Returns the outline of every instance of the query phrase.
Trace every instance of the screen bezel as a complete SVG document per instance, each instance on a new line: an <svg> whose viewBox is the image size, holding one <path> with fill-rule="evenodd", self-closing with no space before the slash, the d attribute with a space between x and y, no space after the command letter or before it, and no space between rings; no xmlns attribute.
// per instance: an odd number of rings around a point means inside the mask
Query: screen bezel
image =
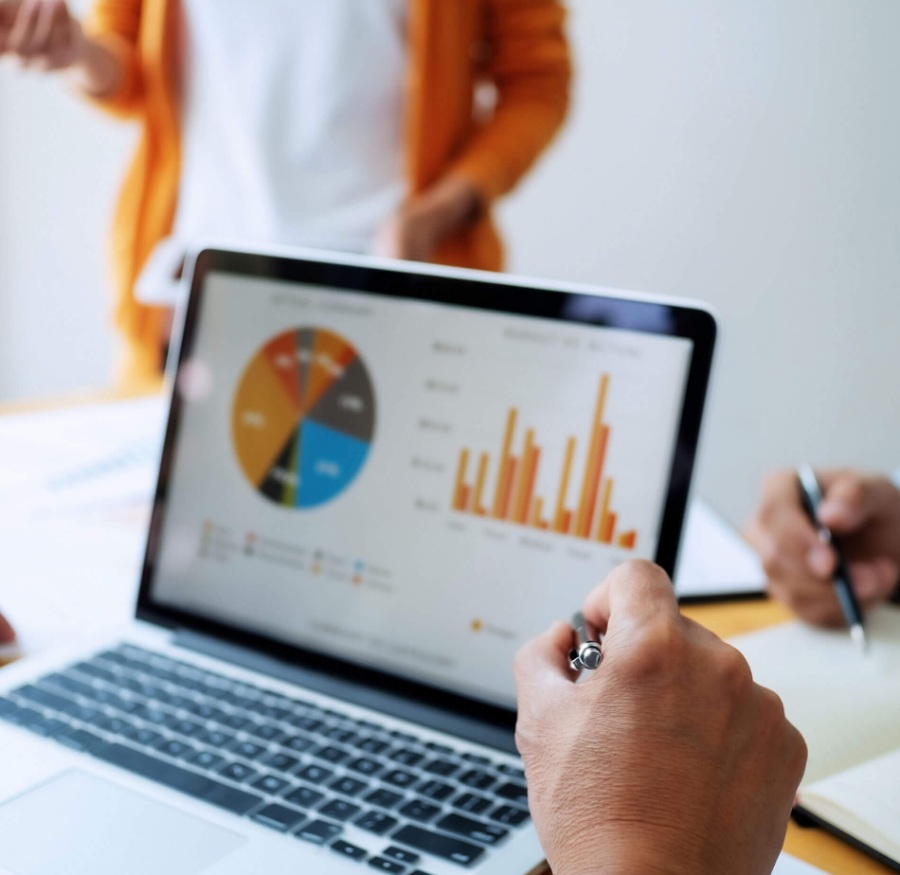
<svg viewBox="0 0 900 875"><path fill-rule="evenodd" d="M682 533L711 371L717 330L714 314L698 303L568 284L540 282L473 271L397 263L344 255L255 252L211 247L195 253L173 382L193 351L204 293L204 277L213 272L248 278L266 279L367 293L376 296L423 301L608 328L616 328L687 339L692 346L668 484L654 560L672 576ZM173 387L142 570L136 613L139 620L172 629L184 629L264 654L297 667L384 691L512 731L516 711L386 672L337 659L333 655L286 642L195 612L160 603L153 595L159 539L179 430L183 400Z"/></svg>

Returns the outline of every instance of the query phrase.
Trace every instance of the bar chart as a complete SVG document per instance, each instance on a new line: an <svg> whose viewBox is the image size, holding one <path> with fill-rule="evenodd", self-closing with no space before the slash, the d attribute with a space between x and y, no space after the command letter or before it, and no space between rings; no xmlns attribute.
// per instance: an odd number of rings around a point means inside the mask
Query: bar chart
<svg viewBox="0 0 900 875"><path fill-rule="evenodd" d="M614 478L606 473L605 465L612 432L611 426L604 421L604 412L610 385L609 373L600 377L582 471L576 473L575 460L579 446L578 439L573 434L566 438L558 487L550 497L537 494L536 486L543 453L536 428L524 427L524 438L520 438L520 410L514 406L508 410L498 456L485 452L474 454L471 448L463 447L459 454L451 504L454 511L631 550L637 546L638 532L633 529L620 531L618 517L613 508Z"/></svg>

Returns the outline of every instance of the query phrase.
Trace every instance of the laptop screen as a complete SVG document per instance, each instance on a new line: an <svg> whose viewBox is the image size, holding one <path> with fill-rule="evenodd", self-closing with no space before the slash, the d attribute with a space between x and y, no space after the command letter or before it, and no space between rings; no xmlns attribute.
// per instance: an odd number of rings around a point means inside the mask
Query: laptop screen
<svg viewBox="0 0 900 875"><path fill-rule="evenodd" d="M195 283L175 385L178 416L167 437L164 508L154 525L152 598L158 605L505 708L514 708L513 654L526 639L579 608L585 594L621 560L658 557L675 475L688 381L697 341L678 332L673 307L605 297L501 287L494 303L469 282L431 294L420 276L364 271L342 275L340 284L218 269L216 264ZM540 300L542 313L529 312L528 298Z"/></svg>

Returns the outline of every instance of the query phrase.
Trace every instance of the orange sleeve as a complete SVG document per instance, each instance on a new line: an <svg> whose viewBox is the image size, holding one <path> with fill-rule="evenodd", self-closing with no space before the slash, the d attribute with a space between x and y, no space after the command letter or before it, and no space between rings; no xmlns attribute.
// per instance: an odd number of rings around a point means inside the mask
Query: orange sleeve
<svg viewBox="0 0 900 875"><path fill-rule="evenodd" d="M448 172L472 180L486 204L510 190L525 173L549 143L563 122L568 109L571 74L570 52L564 31L565 10L559 0L485 0L487 55L484 73L496 90L496 105L490 118L472 132Z"/></svg>
<svg viewBox="0 0 900 875"><path fill-rule="evenodd" d="M117 116L128 118L138 115L143 110L144 91L140 60L139 46L142 0L96 0L84 23L85 34L102 45L118 58L122 69L122 79L115 91L108 94L97 96L87 95L88 101Z"/></svg>

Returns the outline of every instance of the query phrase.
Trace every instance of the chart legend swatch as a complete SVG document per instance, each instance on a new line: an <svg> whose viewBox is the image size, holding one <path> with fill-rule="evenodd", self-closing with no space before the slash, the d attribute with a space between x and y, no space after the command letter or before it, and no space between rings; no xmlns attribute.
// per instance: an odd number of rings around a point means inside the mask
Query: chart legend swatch
<svg viewBox="0 0 900 875"><path fill-rule="evenodd" d="M235 394L232 411L232 431L236 454L245 476L260 493L274 503L293 508L313 508L336 497L355 479L367 457L375 426L375 395L369 373L353 347L341 337L325 329L304 327L284 332L269 340L247 364Z"/></svg>
<svg viewBox="0 0 900 875"><path fill-rule="evenodd" d="M469 448L463 448L459 457L451 507L457 511L628 549L636 548L637 532L633 530L617 532L617 515L612 509L613 477L604 476L604 466L612 429L602 420L610 380L608 374L602 374L600 381L584 470L577 476L572 468L577 444L575 436L567 437L559 485L552 503L534 493L542 452L534 428L526 429L521 451L514 455L519 412L515 406L508 411L492 492L487 491L492 464L490 453L481 452L474 466L474 482L468 472L473 459ZM569 504L577 491L577 505Z"/></svg>

